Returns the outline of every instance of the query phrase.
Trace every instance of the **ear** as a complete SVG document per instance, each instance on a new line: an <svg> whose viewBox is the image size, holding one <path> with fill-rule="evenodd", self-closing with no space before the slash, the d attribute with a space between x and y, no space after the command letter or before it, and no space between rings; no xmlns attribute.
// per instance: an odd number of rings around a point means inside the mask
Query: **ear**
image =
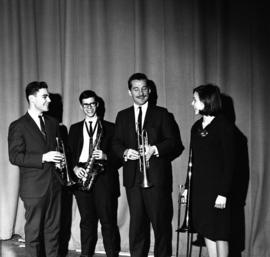
<svg viewBox="0 0 270 257"><path fill-rule="evenodd" d="M83 107L81 103L80 106L80 108L83 112Z"/></svg>
<svg viewBox="0 0 270 257"><path fill-rule="evenodd" d="M34 95L30 95L28 96L29 102L30 103L34 102L35 98L35 96Z"/></svg>
<svg viewBox="0 0 270 257"><path fill-rule="evenodd" d="M128 90L129 96L132 96L131 92L132 91Z"/></svg>

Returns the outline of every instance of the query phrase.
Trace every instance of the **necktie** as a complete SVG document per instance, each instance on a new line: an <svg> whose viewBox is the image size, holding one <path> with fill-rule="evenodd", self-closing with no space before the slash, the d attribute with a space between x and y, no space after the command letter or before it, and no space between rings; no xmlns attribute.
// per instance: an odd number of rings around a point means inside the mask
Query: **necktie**
<svg viewBox="0 0 270 257"><path fill-rule="evenodd" d="M39 117L40 123L41 132L43 135L46 140L46 134L45 125L43 120L42 115L37 116Z"/></svg>
<svg viewBox="0 0 270 257"><path fill-rule="evenodd" d="M92 125L92 121L89 121L89 152L91 153L93 149L92 150L93 146L93 132Z"/></svg>
<svg viewBox="0 0 270 257"><path fill-rule="evenodd" d="M139 107L139 111L137 123L138 125L138 130L140 134L142 131L142 109L143 108Z"/></svg>

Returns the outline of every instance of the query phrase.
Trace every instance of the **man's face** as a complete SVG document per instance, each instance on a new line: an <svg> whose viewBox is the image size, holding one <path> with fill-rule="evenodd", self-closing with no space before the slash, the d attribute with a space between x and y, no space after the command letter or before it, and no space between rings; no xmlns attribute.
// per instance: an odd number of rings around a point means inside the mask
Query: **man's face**
<svg viewBox="0 0 270 257"><path fill-rule="evenodd" d="M134 80L132 81L131 82L131 89L129 90L129 94L133 99L134 103L138 105L142 105L148 101L150 92L151 92L147 85L146 81L142 80Z"/></svg>
<svg viewBox="0 0 270 257"><path fill-rule="evenodd" d="M94 97L89 97L91 98L82 99L82 102L81 107L85 115L90 118L95 116L96 115L96 111L98 106L98 103L96 102Z"/></svg>
<svg viewBox="0 0 270 257"><path fill-rule="evenodd" d="M51 101L49 97L49 93L47 89L46 88L42 88L38 90L40 91L35 92L37 93L29 96L29 101L31 106L39 112L44 112L48 111L49 105L49 104Z"/></svg>

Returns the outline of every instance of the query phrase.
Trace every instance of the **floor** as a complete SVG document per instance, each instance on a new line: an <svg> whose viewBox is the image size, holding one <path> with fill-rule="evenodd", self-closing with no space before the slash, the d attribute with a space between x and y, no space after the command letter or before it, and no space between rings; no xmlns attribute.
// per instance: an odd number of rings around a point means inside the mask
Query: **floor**
<svg viewBox="0 0 270 257"><path fill-rule="evenodd" d="M16 236L9 240L1 240L0 243L0 257L25 257L25 246L23 241L20 237ZM65 257L78 257L80 256L80 252L72 251L71 250L67 253L69 254ZM95 257L105 257L105 254L95 254Z"/></svg>
<svg viewBox="0 0 270 257"><path fill-rule="evenodd" d="M25 247L24 242L20 237L15 235L12 239L8 240L0 240L0 257L25 257ZM202 252L202 253L199 252L200 248L198 247L194 247L192 253L193 251L192 256L195 257L205 257L209 255L207 255L205 247L203 247ZM65 256L68 257L78 257L80 256L80 252L74 251L69 250L68 255ZM106 257L106 255L102 253L97 253L96 252L95 257ZM125 253L121 254L120 252L120 256L125 257L128 255ZM182 252L181 256L179 253L179 257L185 256ZM153 255L149 255L149 257L153 257ZM192 243L195 243L195 244L192 245L196 245L196 241ZM198 240L199 239L195 240L198 241Z"/></svg>

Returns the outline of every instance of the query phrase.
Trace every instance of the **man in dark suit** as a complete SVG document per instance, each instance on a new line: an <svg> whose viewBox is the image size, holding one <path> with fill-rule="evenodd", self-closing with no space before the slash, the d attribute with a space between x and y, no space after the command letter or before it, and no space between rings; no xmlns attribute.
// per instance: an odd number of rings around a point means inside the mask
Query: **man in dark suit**
<svg viewBox="0 0 270 257"><path fill-rule="evenodd" d="M116 119L116 123L115 134L113 142L113 150L123 161L123 181L126 191L130 212L130 227L129 236L130 252L132 257L147 257L150 245L150 224L152 225L155 237L154 255L160 257L171 256L172 252L171 239L172 241L172 228L171 223L173 214L172 199L171 195L172 189L172 169L171 164L172 156L179 155L183 149L182 143L177 133L176 127L171 114L164 108L152 105L148 103L150 92L151 92L146 75L141 73L135 73L129 78L128 85L129 94L133 100L133 106L119 112ZM140 147L141 143L141 135L147 135L145 147ZM145 181L146 175L148 176L149 186L141 181Z"/></svg>
<svg viewBox="0 0 270 257"><path fill-rule="evenodd" d="M51 117L42 114L48 110L50 101L47 83L34 81L28 84L26 88L26 96L29 106L27 113L17 120L11 123L8 136L9 158L12 164L19 166L20 170L20 196L24 204L26 221L25 228L25 237L27 257L54 257L58 256L58 240L60 216L61 185L56 174L56 167L63 159L63 155L56 151L56 138L58 135L58 122Z"/></svg>
<svg viewBox="0 0 270 257"><path fill-rule="evenodd" d="M69 134L69 145L72 158L72 164L73 170L78 179L78 187L75 191L75 195L81 217L80 225L81 235L81 257L89 257L94 255L97 238L98 221L100 221L103 240L105 250L108 257L114 257L118 256L120 249L120 236L117 221L118 198L120 194L118 173L119 163L120 163L112 153L111 148L111 143L114 132L114 124L104 120L96 114L101 103L94 91L88 90L82 92L79 98L81 108L85 116L85 119L71 126ZM87 177L92 172L98 172L90 189L90 190L85 189L83 183ZM93 169L88 170L87 167L90 160L94 160Z"/></svg>

